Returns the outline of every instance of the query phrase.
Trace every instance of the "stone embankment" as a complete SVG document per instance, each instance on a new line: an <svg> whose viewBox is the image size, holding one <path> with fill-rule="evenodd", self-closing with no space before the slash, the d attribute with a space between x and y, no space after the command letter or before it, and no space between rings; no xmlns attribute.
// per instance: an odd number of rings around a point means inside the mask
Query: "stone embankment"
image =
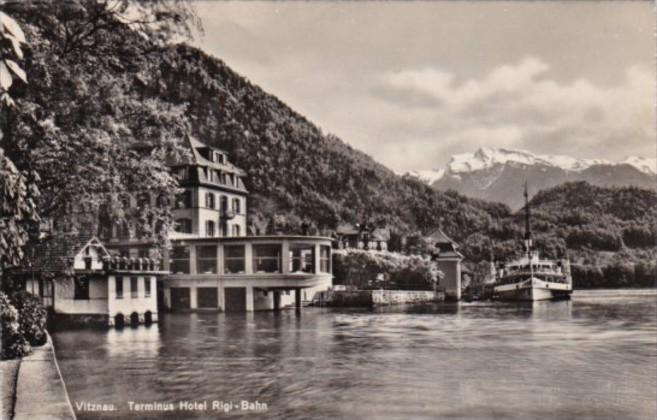
<svg viewBox="0 0 657 420"><path fill-rule="evenodd" d="M352 307L366 307L390 305L401 304L410 304L432 302L441 302L445 300L445 294L441 291L417 291L395 290L331 290L323 293L319 301L319 306Z"/></svg>
<svg viewBox="0 0 657 420"><path fill-rule="evenodd" d="M58 366L54 348L49 335L47 343L39 347L33 347L31 355L23 358L20 364L16 386L16 397L13 420L30 420L43 418L68 420L76 418L73 408L70 402L66 388Z"/></svg>

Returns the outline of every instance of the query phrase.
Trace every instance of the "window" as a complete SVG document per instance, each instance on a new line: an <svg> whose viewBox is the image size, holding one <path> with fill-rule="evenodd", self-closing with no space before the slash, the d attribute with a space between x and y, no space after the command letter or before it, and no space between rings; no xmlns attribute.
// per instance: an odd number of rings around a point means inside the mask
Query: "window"
<svg viewBox="0 0 657 420"><path fill-rule="evenodd" d="M210 237L214 237L215 235L215 222L213 221L206 221L206 236Z"/></svg>
<svg viewBox="0 0 657 420"><path fill-rule="evenodd" d="M240 236L241 230L239 225L233 225L232 230L233 228L233 236Z"/></svg>
<svg viewBox="0 0 657 420"><path fill-rule="evenodd" d="M86 277L76 277L74 280L74 299L79 300L89 300L89 279Z"/></svg>
<svg viewBox="0 0 657 420"><path fill-rule="evenodd" d="M245 250L244 245L232 245L230 246L224 246L224 271L226 274L237 273L245 273Z"/></svg>
<svg viewBox="0 0 657 420"><path fill-rule="evenodd" d="M214 209L215 207L215 195L213 194L214 193L208 192L206 194L206 207L209 208Z"/></svg>
<svg viewBox="0 0 657 420"><path fill-rule="evenodd" d="M240 199L239 198L235 198L234 197L232 206L234 213L239 214L241 211Z"/></svg>
<svg viewBox="0 0 657 420"><path fill-rule="evenodd" d="M192 223L191 219L183 218L179 219L178 219L174 222L176 223L175 230L176 232L185 233L192 233Z"/></svg>
<svg viewBox="0 0 657 420"><path fill-rule="evenodd" d="M178 208L191 208L192 206L192 195L190 190L185 190L184 192L179 194L176 196L176 200L175 207Z"/></svg>
<svg viewBox="0 0 657 420"><path fill-rule="evenodd" d="M253 245L253 266L254 272L277 273L281 272L281 245L274 245L264 244L262 245Z"/></svg>
<svg viewBox="0 0 657 420"><path fill-rule="evenodd" d="M187 181L189 178L189 172L188 167L180 167L182 168L178 168L176 172L176 178L180 181Z"/></svg>
<svg viewBox="0 0 657 420"><path fill-rule="evenodd" d="M145 297L150 297L151 295L151 278L149 277L144 277L144 285Z"/></svg>
<svg viewBox="0 0 657 420"><path fill-rule="evenodd" d="M228 200L227 196L222 195L220 199L221 207L222 212L227 212L228 208Z"/></svg>
<svg viewBox="0 0 657 420"><path fill-rule="evenodd" d="M190 251L189 247L183 246L175 246L172 250L171 255L170 261L171 261L170 267L173 274L177 273L190 274Z"/></svg>
<svg viewBox="0 0 657 420"><path fill-rule="evenodd" d="M290 250L289 271L293 273L314 273L315 269L314 264L314 244L290 244Z"/></svg>
<svg viewBox="0 0 657 420"><path fill-rule="evenodd" d="M122 299L123 297L123 278L121 277L116 277L115 282L116 299Z"/></svg>
<svg viewBox="0 0 657 420"><path fill-rule="evenodd" d="M320 272L325 273L331 273L331 255L330 246L322 245L320 247Z"/></svg>
<svg viewBox="0 0 657 420"><path fill-rule="evenodd" d="M197 246L196 250L197 262L197 271L199 274L216 273L217 271L217 246L211 245L205 246Z"/></svg>
<svg viewBox="0 0 657 420"><path fill-rule="evenodd" d="M138 277L131 277L130 280L130 288L131 298L138 298Z"/></svg>
<svg viewBox="0 0 657 420"><path fill-rule="evenodd" d="M90 247L87 247L85 250L85 255L84 260L85 266L85 270L91 270L92 268L93 258L90 253Z"/></svg>

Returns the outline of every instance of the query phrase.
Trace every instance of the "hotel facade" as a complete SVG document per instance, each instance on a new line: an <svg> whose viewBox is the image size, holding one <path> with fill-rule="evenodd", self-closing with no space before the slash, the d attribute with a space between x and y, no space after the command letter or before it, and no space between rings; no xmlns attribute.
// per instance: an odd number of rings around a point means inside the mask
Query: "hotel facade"
<svg viewBox="0 0 657 420"><path fill-rule="evenodd" d="M287 306L301 307L304 301L311 301L316 293L327 290L332 284L331 263L332 238L326 237L293 235L247 236L247 191L244 184L245 172L228 161L226 153L189 138L190 158L169 163L172 173L178 180L181 191L172 201L146 195L124 198L124 206L137 209L146 205L160 206L170 203L175 221L175 230L169 233L170 247L164 250L161 260L155 261L152 257L153 243L141 238L129 223L104 228L105 236L76 237L71 241L58 241L39 245L35 257L31 266L21 270L27 290L39 296L54 313L81 318L101 319L109 325L127 322L138 323L156 321L159 311L218 311L241 312L264 310L277 310ZM53 270L53 261L58 263L57 270Z"/></svg>

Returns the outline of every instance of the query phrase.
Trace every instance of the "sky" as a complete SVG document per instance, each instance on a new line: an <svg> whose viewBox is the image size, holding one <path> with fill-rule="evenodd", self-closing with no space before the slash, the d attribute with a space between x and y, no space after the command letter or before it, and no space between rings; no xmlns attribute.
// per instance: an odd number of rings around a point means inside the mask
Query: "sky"
<svg viewBox="0 0 657 420"><path fill-rule="evenodd" d="M657 140L656 130L655 5L651 2L627 1L506 1L502 2L448 1L441 2L401 1L322 1L266 2L196 1L196 9L203 22L204 34L196 37L192 43L226 62L230 67L314 122L326 133L332 133L396 171L444 167L453 154L473 152L480 147L515 148L542 154L564 154L579 158L601 158L618 161L630 156L655 157Z"/></svg>

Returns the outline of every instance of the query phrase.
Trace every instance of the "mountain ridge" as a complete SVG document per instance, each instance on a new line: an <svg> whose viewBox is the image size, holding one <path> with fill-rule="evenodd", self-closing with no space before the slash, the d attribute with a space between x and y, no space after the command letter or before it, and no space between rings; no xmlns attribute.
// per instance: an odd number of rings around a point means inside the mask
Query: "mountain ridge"
<svg viewBox="0 0 657 420"><path fill-rule="evenodd" d="M579 159L561 155L541 155L518 149L513 149L482 147L475 152L455 155L445 168L431 171L412 171L407 174L426 183L436 190L440 191L453 190L469 197L502 202L515 209L523 204L517 193L525 181L529 183L533 191L551 187L567 182L585 181L595 186L635 186L643 188L654 188L657 177L657 159L632 156L618 162L613 162L603 159Z"/></svg>

